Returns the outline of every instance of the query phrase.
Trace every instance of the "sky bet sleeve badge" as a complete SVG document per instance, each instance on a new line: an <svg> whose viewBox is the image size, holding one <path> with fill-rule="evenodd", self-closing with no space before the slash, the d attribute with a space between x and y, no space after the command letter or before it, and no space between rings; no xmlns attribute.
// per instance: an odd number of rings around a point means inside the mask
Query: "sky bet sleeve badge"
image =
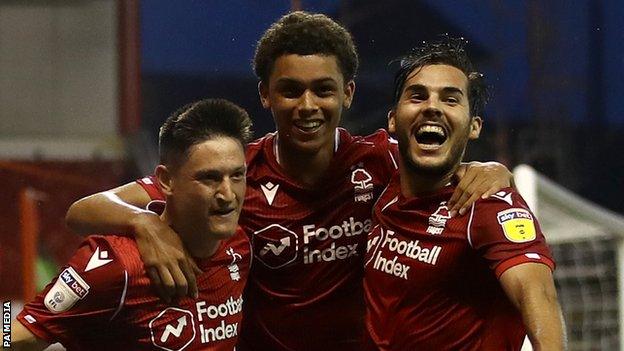
<svg viewBox="0 0 624 351"><path fill-rule="evenodd" d="M531 241L536 238L536 232L533 218L530 212L524 209L516 208L505 210L497 213L497 219L507 239L515 243L522 243Z"/></svg>
<svg viewBox="0 0 624 351"><path fill-rule="evenodd" d="M44 303L48 310L54 313L61 313L68 310L79 300L84 298L88 294L90 287L77 273L72 267L69 267L60 273L59 277L51 289L49 290L44 299Z"/></svg>

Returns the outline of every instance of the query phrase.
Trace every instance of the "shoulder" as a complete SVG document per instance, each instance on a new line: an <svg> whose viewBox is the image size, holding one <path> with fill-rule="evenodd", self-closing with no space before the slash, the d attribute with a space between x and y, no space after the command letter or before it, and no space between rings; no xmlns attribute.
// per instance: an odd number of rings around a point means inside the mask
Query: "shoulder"
<svg viewBox="0 0 624 351"><path fill-rule="evenodd" d="M525 200L515 189L509 187L503 189L487 198L478 200L474 205L471 214L475 223L488 223L495 222L499 224L503 224L511 219L526 219L535 220L534 216Z"/></svg>
<svg viewBox="0 0 624 351"><path fill-rule="evenodd" d="M257 159L261 158L264 149L267 145L271 145L276 134L274 131L273 133L269 133L262 137L251 142L246 145L246 161L248 165L255 163Z"/></svg>

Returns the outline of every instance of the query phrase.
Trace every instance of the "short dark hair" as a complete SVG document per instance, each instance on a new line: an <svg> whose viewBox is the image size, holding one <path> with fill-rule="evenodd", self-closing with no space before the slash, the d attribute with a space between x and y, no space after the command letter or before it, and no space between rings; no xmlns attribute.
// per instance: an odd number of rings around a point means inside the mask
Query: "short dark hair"
<svg viewBox="0 0 624 351"><path fill-rule="evenodd" d="M239 141L243 147L252 139L252 122L247 112L236 104L224 99L204 99L183 106L170 115L160 128L159 135L159 154L161 163L170 166L178 166L187 155L188 151L193 145L218 137L230 137Z"/></svg>
<svg viewBox="0 0 624 351"><path fill-rule="evenodd" d="M444 34L438 41L432 42L424 42L419 46L412 49L410 53L394 61L400 63L399 70L395 73L394 88L394 104L398 103L408 76L415 70L427 65L440 64L450 65L457 68L463 72L468 79L468 97L471 116L482 116L486 104L489 97L488 89L483 74L475 71L472 63L465 49L467 42L464 38L455 38Z"/></svg>
<svg viewBox="0 0 624 351"><path fill-rule="evenodd" d="M297 10L282 17L268 28L260 39L257 44L253 62L255 75L262 81L267 82L272 71L274 63L280 56L288 54L307 55L319 54L328 56L332 55L336 57L342 74L346 82L354 79L358 66L358 55L351 34L342 26L324 14L315 14Z"/></svg>

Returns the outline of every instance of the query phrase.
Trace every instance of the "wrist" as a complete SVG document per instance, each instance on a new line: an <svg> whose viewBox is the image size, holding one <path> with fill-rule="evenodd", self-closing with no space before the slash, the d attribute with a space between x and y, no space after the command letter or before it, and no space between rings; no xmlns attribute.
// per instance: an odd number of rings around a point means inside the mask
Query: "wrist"
<svg viewBox="0 0 624 351"><path fill-rule="evenodd" d="M130 221L130 228L131 234L135 237L141 237L150 236L151 231L145 229L149 227L156 221L160 221L159 215L154 212L150 211L142 210L142 211L135 213L132 217Z"/></svg>

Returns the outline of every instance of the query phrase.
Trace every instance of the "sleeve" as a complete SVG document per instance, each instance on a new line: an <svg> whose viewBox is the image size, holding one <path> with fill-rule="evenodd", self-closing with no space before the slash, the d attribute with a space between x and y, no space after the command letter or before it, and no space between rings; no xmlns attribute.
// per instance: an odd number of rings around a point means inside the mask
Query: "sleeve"
<svg viewBox="0 0 624 351"><path fill-rule="evenodd" d="M159 200L164 201L165 197L157 183L156 179L154 175L150 175L136 180L136 181L148 194L152 200Z"/></svg>
<svg viewBox="0 0 624 351"><path fill-rule="evenodd" d="M529 262L535 262L544 264L554 271L555 264L551 253L537 220L520 194L511 188L506 188L487 199L478 201L473 207L470 215L468 227L468 240L470 244L487 262L498 278L506 270L516 265Z"/></svg>
<svg viewBox="0 0 624 351"><path fill-rule="evenodd" d="M109 322L113 319L122 307L128 281L128 274L107 240L103 237L93 236L86 239L60 273L34 300L26 304L24 308L17 318L25 327L38 337L50 343L59 342L66 346L79 344L80 339L86 330L98 330L106 327Z"/></svg>
<svg viewBox="0 0 624 351"><path fill-rule="evenodd" d="M398 168L398 142L393 138L390 135L385 129L380 129L366 138L373 142L380 150L381 156L384 162L379 164L382 166L381 174L383 175L384 182L387 183Z"/></svg>

